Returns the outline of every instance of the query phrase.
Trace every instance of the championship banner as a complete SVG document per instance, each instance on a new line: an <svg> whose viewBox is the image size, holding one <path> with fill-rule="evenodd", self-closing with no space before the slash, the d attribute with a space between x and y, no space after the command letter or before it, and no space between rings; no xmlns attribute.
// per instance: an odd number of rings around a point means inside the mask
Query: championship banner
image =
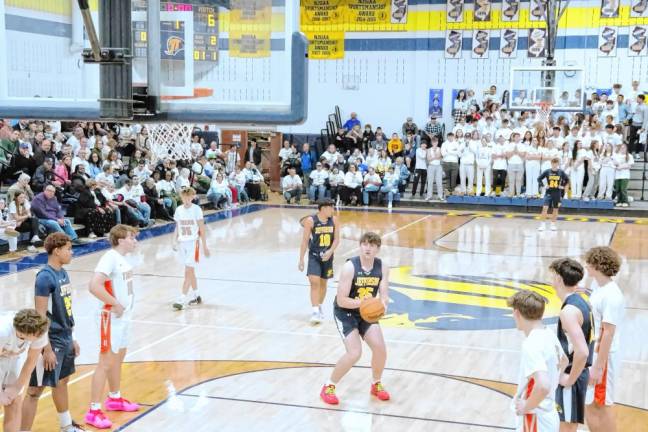
<svg viewBox="0 0 648 432"><path fill-rule="evenodd" d="M271 0L231 0L231 7L229 27L229 53L231 57L246 58L255 58L270 57L272 9L272 4Z"/></svg>
<svg viewBox="0 0 648 432"><path fill-rule="evenodd" d="M445 59L456 59L461 58L462 52L462 30L449 30L446 32L445 51Z"/></svg>
<svg viewBox="0 0 648 432"><path fill-rule="evenodd" d="M391 24L403 24L407 23L408 5L408 0L391 0Z"/></svg>
<svg viewBox="0 0 648 432"><path fill-rule="evenodd" d="M518 29L502 29L500 36L500 58L505 59L509 59L516 58L517 53L518 41Z"/></svg>
<svg viewBox="0 0 648 432"><path fill-rule="evenodd" d="M601 18L619 18L619 6L620 0L601 0L601 4L600 15Z"/></svg>
<svg viewBox="0 0 648 432"><path fill-rule="evenodd" d="M647 15L648 9L648 1L644 0L632 0L630 7L630 17L643 17Z"/></svg>
<svg viewBox="0 0 648 432"><path fill-rule="evenodd" d="M489 31L485 30L474 30L472 40L472 59L481 59L488 58L489 52L489 48L490 36Z"/></svg>
<svg viewBox="0 0 648 432"><path fill-rule="evenodd" d="M501 17L502 21L510 22L519 20L520 0L502 0L502 6Z"/></svg>
<svg viewBox="0 0 648 432"><path fill-rule="evenodd" d="M491 21L491 11L492 9L491 0L475 0L474 5L473 20L476 22L487 22Z"/></svg>
<svg viewBox="0 0 648 432"><path fill-rule="evenodd" d="M546 9L548 0L531 0L529 3L529 17L530 21L541 21L545 19L546 13Z"/></svg>
<svg viewBox="0 0 648 432"><path fill-rule="evenodd" d="M346 5L346 12L345 16L346 20L347 28L352 31L383 31L400 30L393 24L405 24L407 19L407 14L408 0L347 0Z"/></svg>
<svg viewBox="0 0 648 432"><path fill-rule="evenodd" d="M345 20L345 0L301 0L300 6L301 23L302 29L307 29L319 26L336 26L341 32L344 28Z"/></svg>
<svg viewBox="0 0 648 432"><path fill-rule="evenodd" d="M305 33L309 41L308 52L308 56L310 60L327 60L340 59L344 58L344 32L323 32L319 33Z"/></svg>
<svg viewBox="0 0 648 432"><path fill-rule="evenodd" d="M636 26L628 28L629 33L628 52L628 56L632 57L643 56L647 55L647 48L646 48L648 36L648 27L644 26Z"/></svg>
<svg viewBox="0 0 648 432"><path fill-rule="evenodd" d="M447 0L446 17L447 22L458 23L463 21L464 0Z"/></svg>
<svg viewBox="0 0 648 432"><path fill-rule="evenodd" d="M536 28L534 29L528 29L528 44L527 53L529 58L539 58L546 57L547 37L547 33L546 29L540 28Z"/></svg>
<svg viewBox="0 0 648 432"><path fill-rule="evenodd" d="M598 49L599 49L599 57L616 57L616 50L618 42L618 27L613 27L605 26L600 29Z"/></svg>

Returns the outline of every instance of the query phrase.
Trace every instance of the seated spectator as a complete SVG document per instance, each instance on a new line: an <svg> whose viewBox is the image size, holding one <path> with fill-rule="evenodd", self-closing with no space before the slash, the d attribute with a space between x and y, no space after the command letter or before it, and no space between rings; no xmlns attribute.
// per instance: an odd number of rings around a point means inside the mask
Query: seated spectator
<svg viewBox="0 0 648 432"><path fill-rule="evenodd" d="M406 136L409 134L414 135L418 135L419 129L417 125L413 122L413 118L411 117L407 117L406 121L402 126L402 136Z"/></svg>
<svg viewBox="0 0 648 432"><path fill-rule="evenodd" d="M128 170L131 170L137 168L140 162L141 161L145 161L145 159L141 150L136 149L133 153L133 156L129 159L128 166Z"/></svg>
<svg viewBox="0 0 648 432"><path fill-rule="evenodd" d="M87 172L93 179L97 177L102 171L102 162L100 154L95 152L91 152L88 164L88 168Z"/></svg>
<svg viewBox="0 0 648 432"><path fill-rule="evenodd" d="M442 123L438 122L438 115L431 115L429 120L425 127L425 137L429 143L433 137L437 137L439 143L443 143L444 137L445 127Z"/></svg>
<svg viewBox="0 0 648 432"><path fill-rule="evenodd" d="M160 196L163 200L168 213L173 216L174 214L180 199L173 178L173 171L165 171L164 178L159 179L160 175L159 171L153 172L153 178L157 179L156 184L156 188Z"/></svg>
<svg viewBox="0 0 648 432"><path fill-rule="evenodd" d="M397 134L393 132L391 140L387 144L387 149L388 153L392 158L396 158L403 155L403 150L404 148L403 143Z"/></svg>
<svg viewBox="0 0 648 432"><path fill-rule="evenodd" d="M10 186L7 191L7 202L13 202L14 198L17 193L25 193L28 200L33 200L34 194L30 186L31 177L23 172L18 178L17 182Z"/></svg>
<svg viewBox="0 0 648 432"><path fill-rule="evenodd" d="M228 182L221 172L216 172L214 176L207 194L207 199L213 204L214 208L224 208L228 209L231 208L232 201L232 197Z"/></svg>
<svg viewBox="0 0 648 432"><path fill-rule="evenodd" d="M101 192L95 191L97 182L93 180L89 180L86 184L75 182L75 188L79 194L79 198L73 207L73 215L77 223L84 224L90 238L94 238L104 236L115 224L115 217L113 212L108 211L103 207L99 198Z"/></svg>
<svg viewBox="0 0 648 432"><path fill-rule="evenodd" d="M131 177L131 191L130 197L136 204L139 210L147 221L152 221L151 216L151 206L147 203L145 194L141 182L143 181L135 175Z"/></svg>
<svg viewBox="0 0 648 432"><path fill-rule="evenodd" d="M71 225L70 221L64 218L64 212L59 203L56 197L56 190L53 184L49 184L44 187L43 192L37 194L34 198L31 204L31 211L38 219L40 224L44 226L49 232L65 232L73 242L77 243L78 237Z"/></svg>
<svg viewBox="0 0 648 432"><path fill-rule="evenodd" d="M233 172L229 174L229 180L230 186L234 187L237 191L238 199L242 203L249 202L249 197L245 189L246 180L246 176L243 172L239 166L236 166Z"/></svg>
<svg viewBox="0 0 648 432"><path fill-rule="evenodd" d="M353 127L357 125L361 125L361 123L357 117L357 115L354 111L350 113L350 118L344 123L343 128L348 131L350 131Z"/></svg>
<svg viewBox="0 0 648 432"><path fill-rule="evenodd" d="M361 199L363 179L355 164L349 164L349 171L345 175L344 186L341 191L341 199L345 204L358 205Z"/></svg>
<svg viewBox="0 0 648 432"><path fill-rule="evenodd" d="M315 170L311 172L310 177L311 182L310 187L308 191L308 196L311 204L318 200L324 199L326 192L326 184L328 177L327 171L323 169L323 165L322 162L317 162Z"/></svg>
<svg viewBox="0 0 648 432"><path fill-rule="evenodd" d="M365 163L364 161L364 157L362 153L359 149L356 149L349 157L347 163L351 164L360 165ZM340 170L344 171L344 164L340 167L338 164L338 168L340 168Z"/></svg>
<svg viewBox="0 0 648 432"><path fill-rule="evenodd" d="M371 167L375 169L378 164L378 153L372 148L370 148L366 158L365 161L367 167Z"/></svg>
<svg viewBox="0 0 648 432"><path fill-rule="evenodd" d="M208 160L213 160L222 158L223 154L219 148L218 149L218 145L216 141L212 141L210 144L210 147L206 150L205 155Z"/></svg>
<svg viewBox="0 0 648 432"><path fill-rule="evenodd" d="M386 150L382 149L379 153L377 161L375 168L377 173L382 177L386 172L389 167L391 166L392 162L392 161L387 155Z"/></svg>
<svg viewBox="0 0 648 432"><path fill-rule="evenodd" d="M254 164L248 161L243 171L245 175L246 180L245 189L250 199L257 201L262 198L262 183L265 184L263 177Z"/></svg>
<svg viewBox="0 0 648 432"><path fill-rule="evenodd" d="M387 198L388 205L388 209L392 208L394 200L399 200L400 198L399 189L401 181L400 177L395 171L394 166L390 166L387 171L383 178L382 186L379 191L384 194Z"/></svg>
<svg viewBox="0 0 648 432"><path fill-rule="evenodd" d="M37 168L37 163L30 153L30 144L23 142L19 144L19 152L11 159L11 163L8 172L7 178L17 179L21 173L25 173L32 177Z"/></svg>
<svg viewBox="0 0 648 432"><path fill-rule="evenodd" d="M49 158L53 160L56 159L56 155L52 148L52 143L49 139L45 139L41 142L40 146L34 149L34 154L33 156L37 166L41 166L45 158Z"/></svg>
<svg viewBox="0 0 648 432"><path fill-rule="evenodd" d="M296 169L293 167L288 167L288 174L282 180L282 187L283 195L286 200L287 204L290 204L292 199L295 199L295 204L299 204L300 202L302 191L302 182L300 177L296 175ZM314 171L310 174L312 179L313 174L317 173L317 171ZM314 188L314 180L311 188ZM324 196L322 193L318 196ZM317 164L321 167L321 164Z"/></svg>
<svg viewBox="0 0 648 432"><path fill-rule="evenodd" d="M148 167L147 160L143 158L139 160L137 165L133 170L134 175L137 176L141 183L148 179L151 175L152 173L150 169Z"/></svg>
<svg viewBox="0 0 648 432"><path fill-rule="evenodd" d="M28 251L32 252L36 251L35 246L42 241L39 236L39 222L37 218L33 216L30 210L30 204L25 193L19 192L14 197L9 206L9 219L15 222L14 229L21 233L29 233L30 245L28 247Z"/></svg>
<svg viewBox="0 0 648 432"><path fill-rule="evenodd" d="M85 171L88 172L89 170L89 165L88 161L89 153L87 149L80 149L76 157L72 158L71 169L72 172L75 172L78 165L82 165L85 167Z"/></svg>
<svg viewBox="0 0 648 432"><path fill-rule="evenodd" d="M0 140L0 161L4 164L9 164L13 156L17 153L20 142L20 131L14 130L8 134L9 136Z"/></svg>
<svg viewBox="0 0 648 432"><path fill-rule="evenodd" d="M63 187L68 186L71 182L71 178L72 168L71 170L72 159L70 155L65 155L61 160L54 170L54 177L52 183L59 187Z"/></svg>
<svg viewBox="0 0 648 432"><path fill-rule="evenodd" d="M394 174L400 179L398 189L399 189L399 193L403 193L405 190L410 176L410 172L405 163L403 157L397 157L394 164L392 166L394 169Z"/></svg>
<svg viewBox="0 0 648 432"><path fill-rule="evenodd" d="M332 166L336 161L337 163L339 153L338 152L335 145L331 144L332 145L329 145L326 151L322 153L321 158L325 159L329 166Z"/></svg>
<svg viewBox="0 0 648 432"><path fill-rule="evenodd" d="M176 191L180 191L184 188L189 188L191 185L190 176L190 172L188 168L182 168L180 171L180 175L177 176L175 183L175 189Z"/></svg>
<svg viewBox="0 0 648 432"><path fill-rule="evenodd" d="M113 199L117 204L121 206L122 214L122 220L125 220L127 224L142 227L146 227L152 225L151 217L146 217L139 207L137 202L133 199L132 188L132 183L130 179L126 179L124 182L122 187L113 193Z"/></svg>
<svg viewBox="0 0 648 432"><path fill-rule="evenodd" d="M377 140L377 136L372 130L371 124L366 124L362 136L362 146L361 150L366 153L371 143ZM381 132L382 141L384 141L384 137Z"/></svg>
<svg viewBox="0 0 648 432"><path fill-rule="evenodd" d="M368 147L364 152L368 152L370 147L371 148L372 148L379 152L379 151L384 150L388 148L388 143L385 139L384 134L381 132L376 132L375 136L375 140L371 141Z"/></svg>
<svg viewBox="0 0 648 432"><path fill-rule="evenodd" d="M155 219L159 219L167 221L172 221L174 220L169 214L165 205L164 200L160 195L156 187L155 181L151 176L145 180L142 186L147 202L151 208L151 217Z"/></svg>
<svg viewBox="0 0 648 432"><path fill-rule="evenodd" d="M382 185L382 181L379 176L375 171L374 167L369 166L367 174L366 173L364 177L363 188L363 202L365 206L369 206L369 194L373 192L378 192Z"/></svg>
<svg viewBox="0 0 648 432"><path fill-rule="evenodd" d="M95 177L95 180L103 187L108 185L113 186L115 185L115 179L113 167L114 166L107 162L103 164L102 170L103 172Z"/></svg>
<svg viewBox="0 0 648 432"><path fill-rule="evenodd" d="M336 202L336 206L340 206L340 193L341 189L344 185L344 181L345 177L344 172L340 171L337 167L333 167L330 172L328 180L329 186L330 197Z"/></svg>
<svg viewBox="0 0 648 432"><path fill-rule="evenodd" d="M191 170L194 175L192 187L199 193L206 193L209 188L211 184L211 177L213 174L213 168L205 156L201 156L197 161L193 163Z"/></svg>
<svg viewBox="0 0 648 432"><path fill-rule="evenodd" d="M42 192L44 190L45 186L52 183L54 178L53 165L54 161L52 159L46 158L41 166L37 168L33 176L32 175L31 183L34 193Z"/></svg>
<svg viewBox="0 0 648 432"><path fill-rule="evenodd" d="M18 236L21 234L15 230L15 221L9 219L5 200L2 198L0 198L0 239L7 241L9 246L9 252L14 252L17 250Z"/></svg>
<svg viewBox="0 0 648 432"><path fill-rule="evenodd" d="M82 182L84 185L90 178L86 171L86 167L84 164L80 164L78 165L77 165L71 177L71 182L78 181Z"/></svg>
<svg viewBox="0 0 648 432"><path fill-rule="evenodd" d="M362 150L362 144L363 136L359 124L357 124L345 135L344 148L345 153L352 151L357 148Z"/></svg>

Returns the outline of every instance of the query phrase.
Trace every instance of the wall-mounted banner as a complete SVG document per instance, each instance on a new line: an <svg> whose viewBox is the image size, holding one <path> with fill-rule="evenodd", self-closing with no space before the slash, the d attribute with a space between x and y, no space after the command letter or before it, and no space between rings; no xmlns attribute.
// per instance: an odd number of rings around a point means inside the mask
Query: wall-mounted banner
<svg viewBox="0 0 648 432"><path fill-rule="evenodd" d="M452 59L461 58L462 52L462 30L446 30L445 53L445 58Z"/></svg>
<svg viewBox="0 0 648 432"><path fill-rule="evenodd" d="M630 17L642 17L648 15L648 0L632 0L630 8Z"/></svg>
<svg viewBox="0 0 648 432"><path fill-rule="evenodd" d="M474 30L472 37L472 59L479 59L488 58L490 37L489 31L485 30Z"/></svg>
<svg viewBox="0 0 648 432"><path fill-rule="evenodd" d="M441 118L443 117L443 89L430 89L429 94L429 116L435 116Z"/></svg>
<svg viewBox="0 0 648 432"><path fill-rule="evenodd" d="M475 0L474 5L474 11L473 20L476 22L486 22L491 21L491 8L492 10L491 0Z"/></svg>
<svg viewBox="0 0 648 432"><path fill-rule="evenodd" d="M601 0L601 4L600 15L601 18L619 18L619 12L620 0Z"/></svg>
<svg viewBox="0 0 648 432"><path fill-rule="evenodd" d="M502 21L518 21L519 19L520 0L502 0L502 10L501 17Z"/></svg>
<svg viewBox="0 0 648 432"><path fill-rule="evenodd" d="M616 57L616 52L618 37L618 28L616 27L605 26L600 28L598 50L599 48L599 57Z"/></svg>
<svg viewBox="0 0 648 432"><path fill-rule="evenodd" d="M408 5L408 0L391 0L391 24L403 24L407 23Z"/></svg>
<svg viewBox="0 0 648 432"><path fill-rule="evenodd" d="M533 29L528 29L528 47L527 52L529 58L539 58L546 57L547 35L546 29L540 28Z"/></svg>
<svg viewBox="0 0 648 432"><path fill-rule="evenodd" d="M271 24L272 16L272 4L271 0L232 0L229 24L230 47L229 52L231 57L253 58L270 57Z"/></svg>
<svg viewBox="0 0 648 432"><path fill-rule="evenodd" d="M310 60L325 60L340 59L344 58L344 32L323 32L319 33L305 33L309 41L308 54Z"/></svg>
<svg viewBox="0 0 648 432"><path fill-rule="evenodd" d="M518 29L502 29L500 37L500 58L505 59L509 59L516 58L517 53L518 39Z"/></svg>
<svg viewBox="0 0 648 432"><path fill-rule="evenodd" d="M648 26L633 26L628 28L629 35L628 52L628 56L633 57L640 56L644 56L648 54L647 42L648 36Z"/></svg>
<svg viewBox="0 0 648 432"><path fill-rule="evenodd" d="M300 4L301 20L301 24L307 28L309 26L331 25L338 26L342 31L345 21L344 11L345 0L301 0Z"/></svg>
<svg viewBox="0 0 648 432"><path fill-rule="evenodd" d="M463 22L464 0L447 0L447 22L454 22L456 23Z"/></svg>
<svg viewBox="0 0 648 432"><path fill-rule="evenodd" d="M529 16L531 21L540 21L545 19L546 14L547 0L531 0L529 3Z"/></svg>

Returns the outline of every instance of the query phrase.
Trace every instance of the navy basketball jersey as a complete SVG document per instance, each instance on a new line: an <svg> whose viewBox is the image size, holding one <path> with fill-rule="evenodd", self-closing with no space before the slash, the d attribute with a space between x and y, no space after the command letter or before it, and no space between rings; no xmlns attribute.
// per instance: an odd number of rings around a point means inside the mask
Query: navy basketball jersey
<svg viewBox="0 0 648 432"><path fill-rule="evenodd" d="M377 296L381 280L382 280L382 261L375 257L373 266L370 271L364 271L361 265L360 257L357 256L350 259L354 267L354 274L349 295L348 297L361 300L364 298Z"/></svg>
<svg viewBox="0 0 648 432"><path fill-rule="evenodd" d="M72 309L71 286L67 272L63 269L58 271L46 264L38 273L36 277L35 288L35 295L41 297L49 297L47 317L50 321L49 333L52 334L71 332L74 325L74 321Z"/></svg>
<svg viewBox="0 0 648 432"><path fill-rule="evenodd" d="M594 334L594 323L591 308L588 302L578 293L575 293L568 296L565 300L561 308L561 309L568 305L570 305L579 309L583 317L583 321L581 328L588 346L588 356L585 367L592 366L593 356ZM570 372L573 361L573 348L565 332L562 327L561 321L559 319L557 334L558 338L563 349L567 355L569 360L569 364L566 370L566 374Z"/></svg>
<svg viewBox="0 0 648 432"><path fill-rule="evenodd" d="M309 244L309 250L311 254L320 256L328 250L332 245L335 233L334 230L335 230L333 218L329 218L324 222L320 221L319 217L316 214L311 217L313 221L313 226L311 233Z"/></svg>

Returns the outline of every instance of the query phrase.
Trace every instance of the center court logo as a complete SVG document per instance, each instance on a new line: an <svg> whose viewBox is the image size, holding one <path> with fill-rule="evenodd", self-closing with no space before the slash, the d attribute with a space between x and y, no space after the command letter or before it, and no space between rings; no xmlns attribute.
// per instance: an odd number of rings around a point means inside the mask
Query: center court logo
<svg viewBox="0 0 648 432"><path fill-rule="evenodd" d="M508 297L521 290L533 290L548 300L545 310L545 322L551 323L556 322L562 304L551 286L538 282L479 276L413 275L411 266L404 266L390 269L390 303L387 315L381 320L381 324L393 327L450 330L486 330L515 328L512 312L506 302Z"/></svg>

